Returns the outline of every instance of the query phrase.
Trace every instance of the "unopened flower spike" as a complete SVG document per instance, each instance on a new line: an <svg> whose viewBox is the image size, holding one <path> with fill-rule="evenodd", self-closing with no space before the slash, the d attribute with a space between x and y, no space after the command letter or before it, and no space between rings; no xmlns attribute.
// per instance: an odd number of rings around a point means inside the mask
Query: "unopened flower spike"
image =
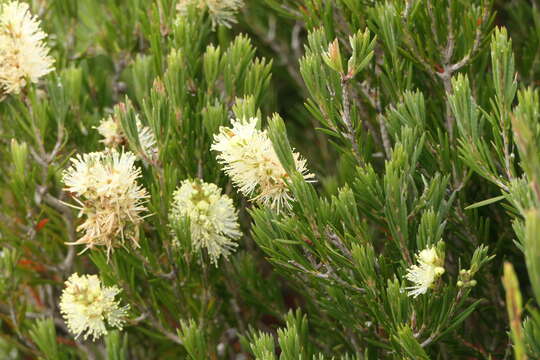
<svg viewBox="0 0 540 360"><path fill-rule="evenodd" d="M108 333L106 325L117 328L121 330L126 320L129 305L121 306L119 302L114 298L122 291L116 286L107 287L102 285L100 279L95 275L84 275L80 276L74 272L65 283L65 288L62 293L59 306L68 328L75 336L76 339L82 335L85 340L90 336L95 340Z"/></svg>
<svg viewBox="0 0 540 360"><path fill-rule="evenodd" d="M44 41L47 36L40 28L40 21L30 13L28 4L16 1L11 1L0 5L0 94L18 94L28 82L36 83L43 76L54 70L54 60L49 54L49 49Z"/></svg>
<svg viewBox="0 0 540 360"><path fill-rule="evenodd" d="M120 152L113 149L100 152L89 153L77 156L71 159L72 166L64 171L63 179L66 186L65 190L73 194L79 205L71 205L79 210L79 217L85 217L85 221L76 229L83 233L82 237L68 245L86 245L84 251L95 246L105 246L109 255L113 248L126 244L124 240L129 239L134 247L138 247L138 226L144 218L141 214L147 210L144 203L148 197L148 193L137 181L141 175L141 170L134 165L136 158L132 152Z"/></svg>
<svg viewBox="0 0 540 360"><path fill-rule="evenodd" d="M408 295L415 298L420 295L425 293L436 284L436 281L445 273L444 264L444 255L441 256L438 252L438 248L434 246L425 249L415 256L419 265L413 265L407 269L406 279L412 282L413 286L405 288L409 290Z"/></svg>
<svg viewBox="0 0 540 360"><path fill-rule="evenodd" d="M266 131L257 129L258 118L252 118L248 120L232 120L232 128L226 127L221 127L219 132L214 138L214 142L211 148L218 152L217 159L224 167L224 171L230 176L232 181L244 195L249 196L251 200L280 211L283 207L291 208L290 202L293 198L287 185L288 174L280 162ZM309 172L306 166L306 160L300 157L299 153L293 153L296 169L300 173L307 179L311 179L315 176Z"/></svg>
<svg viewBox="0 0 540 360"><path fill-rule="evenodd" d="M227 258L238 245L237 241L242 235L238 222L238 215L231 198L223 194L220 188L214 184L204 182L200 180L184 180L174 193L170 216L171 228L183 217L188 217L190 221L190 228L192 244L195 250L199 251L203 248L207 251L213 264L217 265L220 256Z"/></svg>

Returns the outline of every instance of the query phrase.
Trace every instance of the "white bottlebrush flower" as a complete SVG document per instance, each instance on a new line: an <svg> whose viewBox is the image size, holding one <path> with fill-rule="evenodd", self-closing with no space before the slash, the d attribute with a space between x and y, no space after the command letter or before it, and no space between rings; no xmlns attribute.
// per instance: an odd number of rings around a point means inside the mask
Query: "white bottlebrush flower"
<svg viewBox="0 0 540 360"><path fill-rule="evenodd" d="M406 279L412 282L414 285L406 289L411 291L407 295L415 297L415 298L421 294L425 294L429 288L433 287L436 281L444 274L445 270L443 266L444 264L444 258L437 253L436 247L432 247L427 249L422 250L416 257L419 265L413 265L407 270Z"/></svg>
<svg viewBox="0 0 540 360"><path fill-rule="evenodd" d="M134 164L136 158L132 152L119 152L113 149L100 152L89 153L72 158L72 166L64 172L63 177L67 192L72 192L79 204L76 208L80 210L79 216L86 216L85 220L78 228L84 235L75 242L68 244L73 245L85 244L86 248L82 251L97 246L106 246L108 256L114 247L124 244L125 237L130 239L134 246L138 246L138 225L142 220L141 213L147 210L143 204L148 196L146 190L136 182L142 173Z"/></svg>
<svg viewBox="0 0 540 360"><path fill-rule="evenodd" d="M106 147L110 147L112 148L126 144L127 140L126 136L122 129L119 119L112 116L102 119L100 123L96 128L103 138L101 141ZM157 155L156 139L152 130L148 127L143 125L137 114L136 116L136 123L139 140L142 150L147 158L152 159Z"/></svg>
<svg viewBox="0 0 540 360"><path fill-rule="evenodd" d="M54 60L49 55L49 50L44 41L47 35L41 30L39 20L29 12L28 4L15 1L0 4L0 92L18 94L28 81L35 83L43 76L54 70Z"/></svg>
<svg viewBox="0 0 540 360"><path fill-rule="evenodd" d="M231 198L223 194L220 188L214 184L203 182L199 180L184 180L174 193L171 207L170 220L172 226L184 217L189 217L191 238L194 249L198 250L202 248L206 249L212 262L216 265L220 256L227 257L238 245L236 241L241 237L238 221L238 216Z"/></svg>
<svg viewBox="0 0 540 360"><path fill-rule="evenodd" d="M182 16L186 15L190 6L194 6L202 10L208 10L213 26L220 25L228 27L237 22L235 18L236 13L242 8L244 4L243 0L180 0L177 4L177 10Z"/></svg>
<svg viewBox="0 0 540 360"><path fill-rule="evenodd" d="M69 277L65 284L66 286L61 296L59 307L69 329L77 338L82 335L84 340L90 335L96 340L107 333L106 323L111 327L117 328L121 330L125 322L129 305L121 307L115 297L121 290L115 286L108 287L102 286L100 279L95 275L85 275L79 276L76 272Z"/></svg>
<svg viewBox="0 0 540 360"><path fill-rule="evenodd" d="M103 138L100 142L101 142L107 147L115 147L119 145L123 145L125 143L125 139L123 135L122 130L118 121L113 116L109 116L109 117L102 119L100 123L96 128L99 133Z"/></svg>
<svg viewBox="0 0 540 360"><path fill-rule="evenodd" d="M269 206L279 211L284 206L289 208L292 197L286 183L288 175L281 163L266 132L256 129L257 119L252 118L248 120L232 120L232 128L221 127L219 134L215 135L212 149L219 153L217 157L218 161L224 165L224 170L243 194L250 196L252 201L256 201L264 205ZM306 167L306 160L300 157L299 153L293 153L297 171L303 174L306 179L312 179L314 175L309 173Z"/></svg>

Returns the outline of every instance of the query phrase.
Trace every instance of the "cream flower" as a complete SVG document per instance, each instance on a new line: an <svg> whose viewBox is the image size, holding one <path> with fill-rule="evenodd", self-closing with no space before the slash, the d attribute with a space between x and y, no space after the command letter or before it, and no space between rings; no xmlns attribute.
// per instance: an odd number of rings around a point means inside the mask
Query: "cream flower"
<svg viewBox="0 0 540 360"><path fill-rule="evenodd" d="M118 145L124 145L125 141L119 122L112 116L110 116L105 119L102 119L100 123L96 128L99 133L103 138L100 142L101 142L107 147L114 147Z"/></svg>
<svg viewBox="0 0 540 360"><path fill-rule="evenodd" d="M427 249L422 250L416 257L419 265L413 265L407 270L406 279L412 282L414 285L405 289L410 290L408 294L410 296L416 297L427 292L428 289L433 287L437 279L444 274L445 270L443 266L444 264L444 258L439 256L436 247L432 247Z"/></svg>
<svg viewBox="0 0 540 360"><path fill-rule="evenodd" d="M99 126L95 127L103 138L101 141L105 146L113 148L127 143L127 139L121 127L119 120L113 116L109 116L101 121ZM152 130L148 127L143 125L137 114L136 116L136 123L139 140L142 150L147 158L152 159L157 155L156 139Z"/></svg>
<svg viewBox="0 0 540 360"><path fill-rule="evenodd" d="M145 189L136 183L141 174L140 170L133 165L136 159L132 152L119 152L113 149L108 151L90 153L77 156L71 160L72 166L64 172L63 178L66 186L66 190L74 194L79 206L73 206L81 211L79 216L86 216L86 220L76 229L84 234L78 241L67 244L74 245L85 244L87 249L97 246L106 246L108 257L114 246L124 245L125 238L129 238L134 246L138 246L138 224L142 221L141 212L147 210L143 204L148 195Z"/></svg>
<svg viewBox="0 0 540 360"><path fill-rule="evenodd" d="M232 120L232 128L221 127L219 134L215 135L213 144L211 148L219 153L217 157L218 161L224 165L224 171L231 177L232 181L244 195L250 196L252 201L256 201L264 205L272 207L278 211L284 206L290 208L291 195L286 182L288 175L280 162L267 133L256 128L257 118L252 118L246 121ZM297 171L307 179L313 178L313 174L308 173L306 166L306 160L300 157L299 153L293 153Z"/></svg>
<svg viewBox="0 0 540 360"><path fill-rule="evenodd" d="M60 310L70 331L74 334L76 339L82 335L84 339L91 335L95 340L106 334L107 330L105 322L111 327L115 327L121 330L125 322L129 305L120 307L119 302L115 300L115 296L121 291L117 286L108 287L102 286L100 279L95 275L85 275L79 276L76 272L69 277L65 284L66 286L60 298Z"/></svg>
<svg viewBox="0 0 540 360"><path fill-rule="evenodd" d="M236 241L242 235L239 228L237 212L234 207L232 200L227 196L222 194L221 189L214 184L203 182L199 180L184 180L174 193L170 216L170 221L172 228L183 217L189 218L192 244L195 250L206 249L212 262L216 265L220 256L227 257L238 245Z"/></svg>
<svg viewBox="0 0 540 360"><path fill-rule="evenodd" d="M187 14L189 6L195 6L203 10L208 10L213 26L220 25L228 27L237 22L235 18L235 15L244 4L242 0L180 0L177 5L177 9L181 15L185 16Z"/></svg>
<svg viewBox="0 0 540 360"><path fill-rule="evenodd" d="M49 50L43 40L48 36L40 28L40 23L37 17L30 15L28 4L11 1L0 6L0 92L18 94L28 81L35 83L43 76L54 70L53 64L54 60L49 55Z"/></svg>

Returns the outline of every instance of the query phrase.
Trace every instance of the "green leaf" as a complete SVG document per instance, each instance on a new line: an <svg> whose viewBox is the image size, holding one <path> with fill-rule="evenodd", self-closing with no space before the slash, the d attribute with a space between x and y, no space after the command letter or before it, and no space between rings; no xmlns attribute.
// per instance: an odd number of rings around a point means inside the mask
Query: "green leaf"
<svg viewBox="0 0 540 360"><path fill-rule="evenodd" d="M502 196L498 196L488 199L472 204L466 207L465 206L465 210L469 210L485 206L505 199L509 196L507 195L500 195Z"/></svg>

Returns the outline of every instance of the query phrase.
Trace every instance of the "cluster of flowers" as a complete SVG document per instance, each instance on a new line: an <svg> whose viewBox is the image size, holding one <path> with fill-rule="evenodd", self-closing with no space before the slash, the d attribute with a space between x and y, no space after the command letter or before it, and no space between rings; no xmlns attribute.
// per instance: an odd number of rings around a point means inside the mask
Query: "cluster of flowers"
<svg viewBox="0 0 540 360"><path fill-rule="evenodd" d="M0 4L0 95L17 94L25 87L28 82L36 83L40 78L54 70L54 60L49 54L49 50L44 41L47 36L40 28L40 21L30 13L28 4L15 1ZM177 5L177 11L185 17L190 6L196 7L203 11L208 11L213 26L220 25L230 27L231 24L236 22L235 15L243 5L243 0L180 0Z"/></svg>
<svg viewBox="0 0 540 360"><path fill-rule="evenodd" d="M407 288L409 291L409 296L418 297L419 295L427 293L428 289L432 288L436 285L437 281L445 272L444 265L444 256L439 253L437 248L434 246L423 250L415 256L419 265L413 265L407 270L406 279L412 282L413 286Z"/></svg>
<svg viewBox="0 0 540 360"><path fill-rule="evenodd" d="M64 181L67 191L73 194L78 205L74 205L86 219L78 228L84 235L71 245L86 245L85 249L105 245L109 254L116 246L123 245L127 237L134 246L138 247L138 226L143 218L142 213L147 210L144 204L149 194L137 181L142 171L135 166L136 156L130 152L118 151L114 147L102 151L75 156L71 161L73 165L64 172ZM243 194L263 205L271 207L278 211L284 207L289 207L292 198L286 182L287 174L280 162L266 133L256 128L258 120L253 118L248 121L232 120L232 128L222 127L216 136L212 148L218 152L217 158L224 166L224 170ZM185 217L190 218L191 234L195 249L206 248L214 264L221 255L226 256L236 247L234 241L241 236L237 220L238 216L231 199L221 193L221 189L215 185L196 180L185 180L174 193L170 221L172 226ZM101 122L98 130L104 137L105 145L122 144L123 135L117 120L109 118ZM307 172L306 161L295 152L297 170L309 179L314 176ZM152 135L151 141L141 143L154 148L155 141Z"/></svg>
<svg viewBox="0 0 540 360"><path fill-rule="evenodd" d="M180 219L189 218L192 244L195 250L206 249L213 264L217 265L217 261L221 255L226 257L239 245L234 241L241 237L238 220L238 215L231 198L223 194L220 188L214 184L204 182L197 179L195 180L184 180L174 194L170 214L170 222L173 232Z"/></svg>
<svg viewBox="0 0 540 360"><path fill-rule="evenodd" d="M126 238L130 239L133 246L138 246L138 224L143 220L142 213L147 210L144 203L148 196L146 190L136 182L141 173L135 165L136 156L130 152L119 152L113 148L108 150L80 155L72 159L72 166L63 173L67 191L73 193L77 202L80 216L86 216L85 220L77 229L85 234L78 240L68 245L85 244L85 250L97 246L105 246L109 255L113 248L123 244ZM110 326L122 329L129 306L120 307L115 297L121 290L115 286L104 288L96 275L79 275L75 273L66 282L66 286L61 297L60 308L69 329L77 337L84 333L84 340L91 334L94 340L107 333L105 322Z"/></svg>
<svg viewBox="0 0 540 360"><path fill-rule="evenodd" d="M288 174L279 160L271 141L265 131L257 129L258 118L252 118L248 120L232 120L232 128L226 127L221 127L219 133L215 137L212 149L218 152L217 160L223 165L224 172L229 175L232 181L238 188L240 192L249 197L254 201L279 211L283 208L290 208L292 196L287 185ZM293 154L297 171L303 175L306 180L312 179L314 175L308 172L305 159L301 158L297 152Z"/></svg>
<svg viewBox="0 0 540 360"><path fill-rule="evenodd" d="M53 71L54 60L49 54L49 50L44 41L47 35L40 29L40 22L35 16L30 15L28 4L12 1L0 5L0 97L7 94L18 94L28 82L36 83L41 77Z"/></svg>
<svg viewBox="0 0 540 360"><path fill-rule="evenodd" d="M98 245L106 245L108 256L113 248L119 245L123 245L126 238L130 239L136 248L138 244L138 225L142 220L141 212L146 211L144 203L148 196L147 191L135 181L142 175L140 169L135 166L136 156L130 152L120 152L113 149L100 152L95 152L77 156L71 160L72 164L64 173L64 182L66 186L66 190L73 194L78 205L71 205L79 210L79 217L84 215L86 219L77 229L85 234L71 245L86 244L85 250Z"/></svg>
<svg viewBox="0 0 540 360"><path fill-rule="evenodd" d="M76 156L71 160L72 164L64 173L64 181L67 191L73 194L78 205L73 205L86 220L77 228L84 235L71 245L85 244L85 250L97 246L106 246L108 256L115 246L125 246L125 238L129 239L134 247L138 247L138 227L143 219L142 213L148 210L144 205L149 193L137 182L141 175L141 170L135 166L136 156L130 152L119 151L114 147L124 143L125 139L117 120L109 118L101 122L97 129L104 138L101 142L110 147L103 151ZM222 127L215 137L212 148L218 152L218 160L224 165L224 169L241 192L260 204L269 206L278 211L284 207L289 207L292 197L286 183L287 174L280 162L266 132L257 129L258 118L246 120L232 120L232 128ZM224 194L218 186L198 179L192 180L188 179L183 181L174 193L169 218L172 234L176 238L176 228L182 220L189 219L191 244L196 251L206 250L212 263L216 265L220 257L227 258L237 247L237 241L242 235L238 221L238 214L231 198ZM116 288L101 288L97 277L81 277L74 275L68 281L61 305L70 329L78 335L85 331L95 337L106 332L103 318L112 326L122 325L115 314L126 312L116 309L117 303L112 300L118 292ZM307 172L306 163L296 152L294 156L298 171L308 179L314 176ZM152 148L156 141L150 141Z"/></svg>
<svg viewBox="0 0 540 360"><path fill-rule="evenodd" d="M66 287L64 290L60 299L60 310L66 322L69 329L77 338L82 335L85 340L90 334L95 340L103 335L107 334L106 321L109 326L118 328L121 330L125 322L129 305L121 307L118 301L115 300L116 295L122 290L115 286L108 287L102 286L100 279L95 275L84 275L80 276L74 272L65 283Z"/></svg>

